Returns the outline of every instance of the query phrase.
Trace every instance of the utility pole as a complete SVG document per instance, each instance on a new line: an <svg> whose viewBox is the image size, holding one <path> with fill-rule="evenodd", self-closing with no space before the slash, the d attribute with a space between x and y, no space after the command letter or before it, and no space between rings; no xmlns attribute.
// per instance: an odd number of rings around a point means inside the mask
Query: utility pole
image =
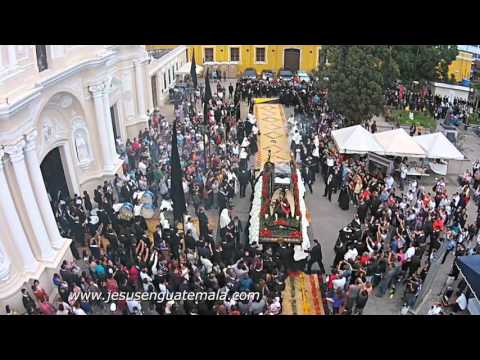
<svg viewBox="0 0 480 360"><path fill-rule="evenodd" d="M428 296L432 293L433 289L433 285L439 273L439 271L442 265L441 261L446 250L448 241L444 238L440 247L436 252L432 260L426 277L422 284L422 286L415 303L411 312L417 315Z"/></svg>

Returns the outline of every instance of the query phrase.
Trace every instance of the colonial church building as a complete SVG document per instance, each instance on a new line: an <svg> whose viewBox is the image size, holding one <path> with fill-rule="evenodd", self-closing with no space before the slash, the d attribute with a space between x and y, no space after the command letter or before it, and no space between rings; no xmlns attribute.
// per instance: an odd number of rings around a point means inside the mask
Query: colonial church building
<svg viewBox="0 0 480 360"><path fill-rule="evenodd" d="M20 288L29 288L33 280L38 279L47 291L52 289L52 277L65 258L71 259L70 240L60 236L49 199L60 190L72 196L92 189L121 171L122 161L116 151L116 142L123 142L137 135L139 130L148 126L147 111L162 105L162 95L165 91L151 79L162 78L168 70L169 86L174 85L174 75L170 81L170 71L177 69L187 62L186 47L180 46L165 52L160 58L151 58L143 45L2 45L0 49L0 259L0 304L3 311L6 304L22 310Z"/></svg>

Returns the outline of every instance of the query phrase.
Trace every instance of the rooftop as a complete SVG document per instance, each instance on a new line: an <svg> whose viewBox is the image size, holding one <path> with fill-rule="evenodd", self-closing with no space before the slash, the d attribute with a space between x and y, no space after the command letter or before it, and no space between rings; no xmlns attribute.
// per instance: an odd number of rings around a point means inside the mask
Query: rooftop
<svg viewBox="0 0 480 360"><path fill-rule="evenodd" d="M152 56L153 58L158 59L159 59L164 56L168 53L174 49L172 48L167 48L163 49L150 49L148 50L148 54Z"/></svg>

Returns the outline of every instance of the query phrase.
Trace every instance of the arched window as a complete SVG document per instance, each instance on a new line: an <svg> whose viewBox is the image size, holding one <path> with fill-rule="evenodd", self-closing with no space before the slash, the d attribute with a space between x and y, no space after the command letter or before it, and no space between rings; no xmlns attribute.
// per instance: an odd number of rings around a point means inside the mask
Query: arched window
<svg viewBox="0 0 480 360"><path fill-rule="evenodd" d="M41 72L47 69L48 69L47 56L46 45L35 45L36 47L37 67L38 65L39 72Z"/></svg>

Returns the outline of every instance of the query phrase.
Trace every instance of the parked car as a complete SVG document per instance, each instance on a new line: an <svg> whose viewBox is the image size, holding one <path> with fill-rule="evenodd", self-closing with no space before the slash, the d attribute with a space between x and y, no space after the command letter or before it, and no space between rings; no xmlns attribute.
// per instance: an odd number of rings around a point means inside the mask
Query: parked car
<svg viewBox="0 0 480 360"><path fill-rule="evenodd" d="M289 81L293 79L294 74L290 70L286 69L280 69L278 73L278 79L283 80Z"/></svg>
<svg viewBox="0 0 480 360"><path fill-rule="evenodd" d="M185 95L187 95L190 91L194 91L193 90L189 85L185 83L180 83L182 84L177 84L169 89L169 99L170 103L179 102L181 102Z"/></svg>
<svg viewBox="0 0 480 360"><path fill-rule="evenodd" d="M257 74L255 69L251 68L248 68L244 70L244 73L242 77L244 79L257 79Z"/></svg>
<svg viewBox="0 0 480 360"><path fill-rule="evenodd" d="M311 80L310 76L304 71L301 70L297 71L296 75L299 79L300 82L304 81L308 83L308 82L312 81Z"/></svg>
<svg viewBox="0 0 480 360"><path fill-rule="evenodd" d="M274 78L274 74L272 70L263 70L261 74L261 78L264 80L268 80L266 79L273 80Z"/></svg>

